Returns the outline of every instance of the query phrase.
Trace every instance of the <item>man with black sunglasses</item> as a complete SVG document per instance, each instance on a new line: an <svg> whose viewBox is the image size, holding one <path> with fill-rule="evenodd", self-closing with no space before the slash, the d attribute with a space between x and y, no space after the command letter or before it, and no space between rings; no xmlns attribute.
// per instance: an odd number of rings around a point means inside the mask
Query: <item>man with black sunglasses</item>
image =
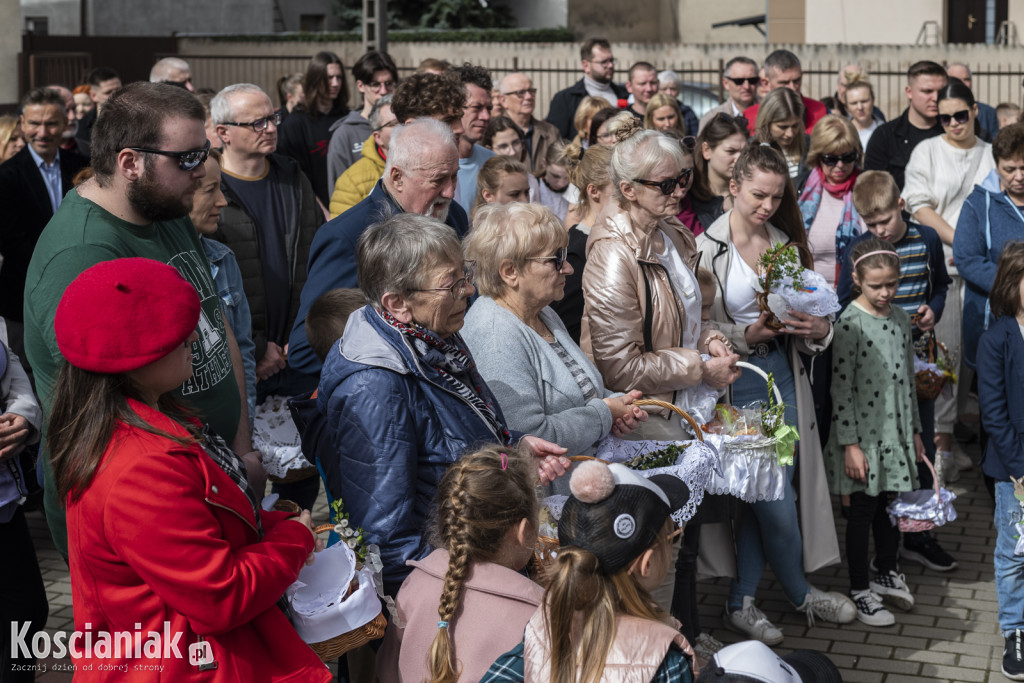
<svg viewBox="0 0 1024 683"><path fill-rule="evenodd" d="M173 393L243 457L253 489L262 493L267 477L251 444L243 369L237 343L222 314L218 293L202 244L188 215L205 170L204 163L210 150L205 131L206 112L193 94L170 84L136 82L117 91L108 99L92 133L92 164L95 176L68 192L40 237L29 265L24 298L26 352L34 371L37 389L46 415L63 359L52 330L56 308L66 287L82 272L97 263L122 258L148 258L172 265L194 286L202 302L197 341L191 344L193 376ZM63 502L58 498L48 458L45 470L44 501L48 525L58 550L67 557L67 539ZM146 323L155 328L166 323L156 317ZM112 353L111 349L94 349L96 355Z"/></svg>
<svg viewBox="0 0 1024 683"><path fill-rule="evenodd" d="M878 127L872 135L865 152L864 170L880 170L890 172L901 191L904 186L906 166L915 147L922 141L943 134L943 129L938 120L937 95L947 85L947 75L945 69L937 63L925 60L913 64L909 69L906 90L909 105L899 117Z"/></svg>
<svg viewBox="0 0 1024 683"><path fill-rule="evenodd" d="M707 112L700 120L699 130L703 129L718 113L725 113L733 117L739 116L756 102L757 88L759 80L757 63L751 58L744 56L737 56L727 62L723 71L721 83L728 97L724 103Z"/></svg>
<svg viewBox="0 0 1024 683"><path fill-rule="evenodd" d="M306 280L306 267L313 236L324 221L311 183L294 159L276 153L279 118L268 95L257 86L250 84L233 84L221 90L210 102L210 109L217 134L224 143L221 188L228 203L222 209L214 239L224 243L235 253L242 274L243 286L252 316L252 338L256 345L257 403L272 394L295 395L314 389L318 378L287 369L285 348L299 307L300 292Z"/></svg>

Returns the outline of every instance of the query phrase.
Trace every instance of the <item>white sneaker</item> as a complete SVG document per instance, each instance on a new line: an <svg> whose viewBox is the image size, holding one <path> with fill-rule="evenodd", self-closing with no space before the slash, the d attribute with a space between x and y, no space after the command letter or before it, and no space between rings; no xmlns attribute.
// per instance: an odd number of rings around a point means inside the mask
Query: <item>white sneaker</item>
<svg viewBox="0 0 1024 683"><path fill-rule="evenodd" d="M695 655L702 670L724 646L721 642L705 632L698 635L695 642L691 643Z"/></svg>
<svg viewBox="0 0 1024 683"><path fill-rule="evenodd" d="M725 625L731 629L745 635L749 638L760 641L770 646L780 645L784 638L783 633L769 621L763 613L755 606L753 596L744 596L742 609L730 612L727 604L724 619Z"/></svg>
<svg viewBox="0 0 1024 683"><path fill-rule="evenodd" d="M852 622L857 617L857 609L851 600L843 594L836 592L825 592L811 586L803 604L797 607L797 611L804 612L808 615L808 625L813 626L816 618L830 623L843 624Z"/></svg>
<svg viewBox="0 0 1024 683"><path fill-rule="evenodd" d="M870 591L885 601L904 611L910 610L914 606L915 601L906 583L904 574L898 574L891 570L886 574L878 574L875 579L869 582Z"/></svg>
<svg viewBox="0 0 1024 683"><path fill-rule="evenodd" d="M896 622L893 614L884 608L878 595L869 590L855 592L851 594L853 602L856 606L856 618L863 623L874 626L891 626Z"/></svg>
<svg viewBox="0 0 1024 683"><path fill-rule="evenodd" d="M971 469L974 464L971 459L958 444L954 444L952 451L952 456L953 462L956 468L961 471Z"/></svg>
<svg viewBox="0 0 1024 683"><path fill-rule="evenodd" d="M960 477L960 473L957 466L952 452L938 450L935 455L935 466L936 472L939 476L940 487L944 487L947 484L958 481Z"/></svg>

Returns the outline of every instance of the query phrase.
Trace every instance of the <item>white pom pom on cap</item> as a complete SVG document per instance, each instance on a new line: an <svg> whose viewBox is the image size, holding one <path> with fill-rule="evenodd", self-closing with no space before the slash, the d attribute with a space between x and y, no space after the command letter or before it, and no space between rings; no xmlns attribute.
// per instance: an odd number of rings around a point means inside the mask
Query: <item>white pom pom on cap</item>
<svg viewBox="0 0 1024 683"><path fill-rule="evenodd" d="M608 465L601 461L593 460L580 463L575 467L570 480L570 490L573 496L584 503L591 504L603 501L613 493L615 486L615 478Z"/></svg>

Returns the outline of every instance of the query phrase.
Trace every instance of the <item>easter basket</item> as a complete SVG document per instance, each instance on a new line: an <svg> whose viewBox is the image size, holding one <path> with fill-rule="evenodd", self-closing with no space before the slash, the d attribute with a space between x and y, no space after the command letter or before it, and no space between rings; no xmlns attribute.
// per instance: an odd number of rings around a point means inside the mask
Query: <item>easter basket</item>
<svg viewBox="0 0 1024 683"><path fill-rule="evenodd" d="M758 284L761 289L754 294L760 310L767 314L765 325L774 331L782 330L785 326L782 320L794 311L822 317L841 311L836 292L819 273L801 266L799 255L800 251L808 252L806 246L794 243L788 244L778 243L763 253L758 262Z"/></svg>
<svg viewBox="0 0 1024 683"><path fill-rule="evenodd" d="M323 661L332 661L345 653L384 636L387 625L375 585L373 568L358 561L354 551L345 543L335 543L317 554L315 562L301 570L298 579L285 591L292 623L298 634ZM314 527L314 533L318 534L336 530L336 524L329 523Z"/></svg>
<svg viewBox="0 0 1024 683"><path fill-rule="evenodd" d="M714 474L707 490L711 494L729 494L749 503L782 499L785 493L786 481L784 466L787 460L792 461L792 445L796 437L795 429L783 423L784 405L781 393L771 377L755 365L740 361L735 366L754 372L766 380L769 390L769 401L763 405L758 426L740 430L745 433L720 435L721 471ZM726 411L731 407L723 406Z"/></svg>
<svg viewBox="0 0 1024 683"><path fill-rule="evenodd" d="M956 382L955 374L948 369L953 366L951 357L945 345L937 341L933 333L923 335L914 345L915 355L915 384L918 398L922 400L934 400L939 396L946 384Z"/></svg>
<svg viewBox="0 0 1024 683"><path fill-rule="evenodd" d="M955 494L940 487L938 477L931 462L925 458L925 464L932 474L934 484L933 489L920 489L898 494L886 509L892 523L905 533L927 531L955 520L957 516L952 503L956 498Z"/></svg>
<svg viewBox="0 0 1024 683"><path fill-rule="evenodd" d="M253 445L262 454L262 462L270 481L276 483L292 483L304 480L317 475L316 467L303 455L300 436L288 406L287 398L279 396L271 396L255 408L252 437Z"/></svg>

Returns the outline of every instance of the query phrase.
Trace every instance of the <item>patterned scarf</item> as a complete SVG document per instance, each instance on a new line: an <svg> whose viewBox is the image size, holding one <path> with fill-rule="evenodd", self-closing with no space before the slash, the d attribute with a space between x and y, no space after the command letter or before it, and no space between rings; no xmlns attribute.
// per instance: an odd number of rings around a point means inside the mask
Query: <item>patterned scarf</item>
<svg viewBox="0 0 1024 683"><path fill-rule="evenodd" d="M511 435L505 427L498 419L492 403L484 398L486 385L478 372L465 344L459 334L455 333L448 339L442 339L434 333L414 323L410 325L400 322L386 310L380 309L378 313L382 319L408 339L417 357L425 364L436 370L448 387L478 411L490 427L501 439L503 444L508 445L511 441Z"/></svg>
<svg viewBox="0 0 1024 683"><path fill-rule="evenodd" d="M202 445L204 450L215 463L237 484L249 500L255 516L257 532L260 539L263 539L263 531L261 522L259 502L254 491L248 481L246 466L239 456L232 451L221 437L210 430L208 426L204 424Z"/></svg>
<svg viewBox="0 0 1024 683"><path fill-rule="evenodd" d="M836 186L825 183L820 168L816 167L810 174L804 189L799 199L799 203L805 229L809 232L822 200L822 193L827 190L834 196L843 199L843 211L839 226L836 229L836 263L841 264L845 249L853 239L863 232L860 219L853 203L851 188L859 172L856 168L846 183ZM848 183L849 187L844 191L842 190Z"/></svg>

